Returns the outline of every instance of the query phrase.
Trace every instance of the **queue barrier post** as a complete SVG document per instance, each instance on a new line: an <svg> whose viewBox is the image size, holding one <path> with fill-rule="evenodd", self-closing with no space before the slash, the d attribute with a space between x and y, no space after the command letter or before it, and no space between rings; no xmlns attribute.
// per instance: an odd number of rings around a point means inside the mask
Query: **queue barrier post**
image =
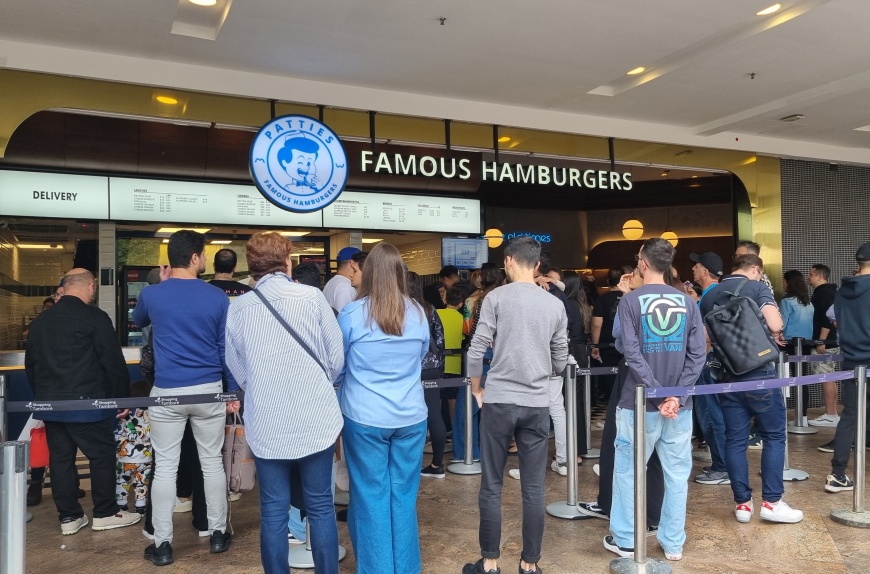
<svg viewBox="0 0 870 574"><path fill-rule="evenodd" d="M788 423L786 422L785 444L784 457L783 481L802 481L809 479L809 474L802 470L790 468L789 455L788 432ZM777 367L777 377L781 379L789 378L789 369L786 352L781 351L778 358ZM783 387L781 391L783 397L783 401L786 402L787 398L788 387ZM802 389L795 387L796 394L800 395Z"/></svg>
<svg viewBox="0 0 870 574"><path fill-rule="evenodd" d="M564 376L564 384L566 403L566 427L567 487L567 500L549 504L546 509L548 514L555 517L571 520L580 520L590 518L578 512L577 508L578 502L577 489L577 442L576 438L577 420L576 397L577 363L573 356L569 354Z"/></svg>
<svg viewBox="0 0 870 574"><path fill-rule="evenodd" d="M0 442L7 441L7 415L6 411L7 381L5 374L0 374Z"/></svg>
<svg viewBox="0 0 870 574"><path fill-rule="evenodd" d="M600 449L592 448L591 443L591 392L592 380L591 369L587 369L587 372L584 376L584 400L585 398L584 408L586 431L586 453L583 458L596 459L600 458ZM572 459L569 457L568 461L577 459ZM575 430L576 433L576 425Z"/></svg>
<svg viewBox="0 0 870 574"><path fill-rule="evenodd" d="M448 466L447 469L451 473L463 475L472 475L481 474L482 470L479 462L474 462L473 457L473 408L475 399L473 398L470 379L466 380L465 395L465 450L463 462L455 463ZM465 366L466 375L469 371L467 365L469 359L466 355Z"/></svg>
<svg viewBox="0 0 870 574"><path fill-rule="evenodd" d="M867 394L866 381L867 377L866 366L860 365L855 370L855 375L857 391L857 417L855 433L855 470L853 496L853 508L849 510L845 509L832 511L831 518L836 522L849 526L861 528L870 528L870 513L865 508L865 488L866 438Z"/></svg>
<svg viewBox="0 0 870 574"><path fill-rule="evenodd" d="M315 567L311 545L311 535L309 522L306 518L306 539L305 544L298 545L289 549L288 556L288 561L290 568L307 569L312 569ZM340 561L344 559L346 555L346 550L340 543L338 546L338 560Z"/></svg>
<svg viewBox="0 0 870 574"><path fill-rule="evenodd" d="M792 424L787 425L787 432L794 434L816 434L819 430L804 424L803 389L796 389L795 394L795 418ZM795 344L795 351L798 356L804 355L804 339L800 337L794 338ZM803 376L804 372L804 362L795 362L795 377Z"/></svg>
<svg viewBox="0 0 870 574"><path fill-rule="evenodd" d="M634 442L633 446L634 470L634 558L620 558L610 561L610 572L617 574L668 574L672 571L670 565L661 560L649 558L647 554L646 538L647 510L646 471L646 426L645 422L646 400L646 387L639 383L634 390Z"/></svg>
<svg viewBox="0 0 870 574"><path fill-rule="evenodd" d="M26 527L27 517L26 506L27 472L29 465L29 442L0 442L0 574L25 574L26 542Z"/></svg>

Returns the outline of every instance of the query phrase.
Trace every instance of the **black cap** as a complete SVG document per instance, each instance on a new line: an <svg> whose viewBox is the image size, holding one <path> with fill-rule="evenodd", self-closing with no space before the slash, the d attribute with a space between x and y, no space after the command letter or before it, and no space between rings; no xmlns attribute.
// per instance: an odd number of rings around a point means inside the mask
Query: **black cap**
<svg viewBox="0 0 870 574"><path fill-rule="evenodd" d="M856 262L866 262L870 261L870 242L866 242L857 249L856 254Z"/></svg>
<svg viewBox="0 0 870 574"><path fill-rule="evenodd" d="M718 255L711 252L706 252L700 255L692 252L689 256L690 260L696 263L699 263L703 266L713 275L720 278L723 274L723 259Z"/></svg>

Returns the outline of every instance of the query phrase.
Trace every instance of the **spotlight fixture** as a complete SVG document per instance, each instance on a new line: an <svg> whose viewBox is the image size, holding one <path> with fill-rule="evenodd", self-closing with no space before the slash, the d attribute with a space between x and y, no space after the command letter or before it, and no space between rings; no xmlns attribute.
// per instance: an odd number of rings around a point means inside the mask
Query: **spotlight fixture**
<svg viewBox="0 0 870 574"><path fill-rule="evenodd" d="M207 7L214 6L217 4L217 0L189 0L189 2L198 6Z"/></svg>
<svg viewBox="0 0 870 574"><path fill-rule="evenodd" d="M757 16L764 16L773 14L779 11L782 7L780 3L777 3L756 13Z"/></svg>
<svg viewBox="0 0 870 574"><path fill-rule="evenodd" d="M631 70L626 73L628 75L637 75L642 73L647 70L642 65Z"/></svg>

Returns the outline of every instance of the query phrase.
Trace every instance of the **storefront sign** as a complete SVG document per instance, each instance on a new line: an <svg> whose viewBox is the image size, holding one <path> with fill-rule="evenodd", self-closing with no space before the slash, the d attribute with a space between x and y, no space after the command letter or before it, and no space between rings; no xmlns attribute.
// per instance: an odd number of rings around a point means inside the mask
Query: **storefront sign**
<svg viewBox="0 0 870 574"><path fill-rule="evenodd" d="M289 211L304 213L321 210L336 200L343 190L347 181L348 171L346 155L340 140L332 130L315 119L300 115L289 115L275 118L261 128L255 137L251 147L249 169L255 184L265 198L279 207Z"/></svg>
<svg viewBox="0 0 870 574"><path fill-rule="evenodd" d="M633 186L631 172L617 172L606 170L584 170L573 167L481 161L480 172L483 181L503 183L583 188L588 189L630 191ZM434 157L392 152L377 152L364 150L360 152L361 173L432 177L466 180L472 177L472 160L467 158Z"/></svg>
<svg viewBox="0 0 870 574"><path fill-rule="evenodd" d="M79 176L73 177L68 175L36 172L0 171L0 214L14 216L66 217L88 219L108 219L108 189L106 177Z"/></svg>
<svg viewBox="0 0 870 574"><path fill-rule="evenodd" d="M523 236L531 237L541 243L550 243L552 239L550 234L538 234L527 232L511 232L504 235L505 240L510 240L519 237L525 237Z"/></svg>

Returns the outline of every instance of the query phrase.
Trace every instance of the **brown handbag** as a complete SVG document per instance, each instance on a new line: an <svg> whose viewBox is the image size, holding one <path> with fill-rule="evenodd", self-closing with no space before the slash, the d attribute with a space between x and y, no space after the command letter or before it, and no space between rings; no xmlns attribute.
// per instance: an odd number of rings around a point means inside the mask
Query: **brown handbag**
<svg viewBox="0 0 870 574"><path fill-rule="evenodd" d="M256 472L253 454L247 442L244 426L241 422L238 413L234 413L233 423L226 425L223 452L224 466L227 478L227 490L232 493L247 492L253 490L256 480Z"/></svg>

